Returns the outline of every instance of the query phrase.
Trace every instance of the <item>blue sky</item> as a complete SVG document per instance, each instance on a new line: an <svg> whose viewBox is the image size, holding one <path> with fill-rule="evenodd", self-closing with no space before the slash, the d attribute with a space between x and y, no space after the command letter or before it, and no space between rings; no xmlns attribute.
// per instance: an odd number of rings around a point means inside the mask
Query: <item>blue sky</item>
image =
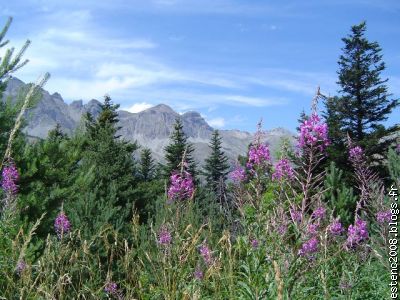
<svg viewBox="0 0 400 300"><path fill-rule="evenodd" d="M7 16L14 16L14 21L8 35L12 46L19 47L27 37L33 42L26 55L30 63L14 75L25 81L34 81L47 70L52 76L45 88L51 92L59 92L67 102L78 99L89 100L93 98L101 99L106 92L124 109L136 112L159 103L166 103L179 112L198 110L211 125L218 128L254 131L257 122L262 116L265 128L284 127L294 131L300 111L307 110L318 85L325 95L336 95L337 62L342 44L341 38L348 34L352 25L367 20L367 37L381 45L387 68L383 75L389 78L389 89L395 98L400 98L400 1L358 0L261 1L253 0L166 0L60 1L17 0L1 2L0 7L0 20L4 23ZM400 109L396 109L387 123L392 124L400 120Z"/></svg>

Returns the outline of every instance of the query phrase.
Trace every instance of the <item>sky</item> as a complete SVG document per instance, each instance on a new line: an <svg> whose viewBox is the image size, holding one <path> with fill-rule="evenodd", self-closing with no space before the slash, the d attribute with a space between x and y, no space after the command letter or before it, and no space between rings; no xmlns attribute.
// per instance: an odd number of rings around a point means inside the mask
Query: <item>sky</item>
<svg viewBox="0 0 400 300"><path fill-rule="evenodd" d="M216 0L95 0L44 1L40 0L0 0L0 24L5 23L8 16L13 16L13 22L7 35L11 45L19 49L27 38L32 42L25 55L31 62L13 75L26 82L33 82L47 71L52 75L45 88L51 93L59 92L67 103L80 99L86 102L92 99L102 100L106 93L125 110L137 112L160 103L167 104L180 113L192 110L200 112L210 125L216 128L254 131L258 122L262 117L265 130L280 127L294 131L301 111L309 112L311 101L319 85L323 94L332 96L338 93L337 79L338 61L343 45L342 38L349 34L351 26L367 21L367 39L377 41L382 48L383 59L387 66L381 77L389 78L388 87L394 98L400 98L400 0L310 0L306 1ZM386 124L400 123L400 108L392 113Z"/></svg>

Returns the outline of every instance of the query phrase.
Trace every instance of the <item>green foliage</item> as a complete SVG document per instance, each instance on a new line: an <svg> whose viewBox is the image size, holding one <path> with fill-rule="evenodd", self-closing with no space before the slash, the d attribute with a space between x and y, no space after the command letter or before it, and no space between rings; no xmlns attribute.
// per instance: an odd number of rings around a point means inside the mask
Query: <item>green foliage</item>
<svg viewBox="0 0 400 300"><path fill-rule="evenodd" d="M389 79L381 79L381 72L386 68L382 58L381 49L378 43L368 41L365 36L366 24L363 22L352 27L350 35L342 39L344 43L343 52L339 59L339 74L340 96L326 100L326 116L332 140L330 151L332 158L345 172L349 172L348 164L346 164L347 151L345 151L345 144L348 133L353 141L364 148L368 158L382 164L382 153L386 152L388 146L391 141L387 138L396 128L385 128L382 124L394 108L400 104L398 99L389 100L390 96L386 83ZM380 139L386 136L385 143ZM384 174L381 167L380 171Z"/></svg>
<svg viewBox="0 0 400 300"><path fill-rule="evenodd" d="M229 168L228 159L225 154L222 150L222 139L218 131L219 130L214 130L209 146L211 150L209 157L205 159L204 171L203 173L205 176L207 187L216 194L217 198L222 202L225 192L226 187L225 184L226 178Z"/></svg>
<svg viewBox="0 0 400 300"><path fill-rule="evenodd" d="M162 198L164 201L165 189L165 179L155 179L148 181L142 181L138 183L134 190L133 194L133 198L136 199L136 203L135 208L139 214L141 222L146 223L148 219L150 219L156 214L157 204L156 205L157 199Z"/></svg>
<svg viewBox="0 0 400 300"><path fill-rule="evenodd" d="M174 126L174 130L170 138L170 144L165 147L165 156L166 164L164 167L164 177L168 179L173 171L179 171L183 156L185 153L185 160L189 167L188 171L194 178L196 174L196 165L192 156L194 150L193 145L188 142L185 134L183 130L183 125L180 119L177 118Z"/></svg>
<svg viewBox="0 0 400 300"><path fill-rule="evenodd" d="M390 176L393 181L393 182L397 182L397 186L400 186L400 153L396 153L395 149L389 148L388 155L388 168Z"/></svg>
<svg viewBox="0 0 400 300"><path fill-rule="evenodd" d="M146 148L141 151L139 173L140 178L145 181L148 181L154 178L155 174L155 165L154 160L152 157L151 150L147 148Z"/></svg>
<svg viewBox="0 0 400 300"><path fill-rule="evenodd" d="M355 209L356 205L357 197L354 195L352 187L348 187L345 180L343 180L343 171L337 168L334 162L331 163L328 169L324 184L326 191L324 195L326 201L336 216L340 216L342 222L346 225L352 224L353 219L353 213Z"/></svg>
<svg viewBox="0 0 400 300"><path fill-rule="evenodd" d="M29 223L34 223L44 212L47 216L44 218L36 232L38 237L45 238L47 234L53 231L53 223L61 205L70 198L70 187L74 181L74 174L80 157L79 152L74 151L72 147L73 143L57 127L49 132L49 136L45 140L41 140L35 143L27 145L23 154L24 159L19 162L19 166L21 171L19 199L20 217Z"/></svg>
<svg viewBox="0 0 400 300"><path fill-rule="evenodd" d="M77 226L86 228L89 236L95 232L99 225L112 224L115 228L120 229L122 224L130 219L135 204L134 191L137 181L135 177L136 168L132 153L137 149L137 145L121 140L116 135L118 128L116 124L118 120L116 111L119 105L113 105L110 98L106 96L99 115L95 121L91 115L87 116L82 155L76 174L76 180L69 190L71 199L66 205L66 210L72 213L75 220L79 220ZM94 224L90 224L94 218L98 221ZM142 206L137 200L137 205Z"/></svg>
<svg viewBox="0 0 400 300"><path fill-rule="evenodd" d="M6 88L8 79L9 79L10 75L17 71L19 69L23 67L28 61L28 60L21 61L23 56L31 41L27 40L21 48L19 52L15 55L15 48L13 47L6 50L3 57L0 58L0 99L2 99L2 95ZM7 33L12 22L12 18L10 17L3 28L0 33L0 49L7 45L9 42L8 40L4 40L5 36Z"/></svg>

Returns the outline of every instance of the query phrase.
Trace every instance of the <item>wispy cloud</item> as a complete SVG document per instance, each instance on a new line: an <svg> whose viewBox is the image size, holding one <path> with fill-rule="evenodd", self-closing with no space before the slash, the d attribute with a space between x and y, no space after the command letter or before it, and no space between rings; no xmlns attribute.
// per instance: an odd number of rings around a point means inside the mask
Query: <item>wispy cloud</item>
<svg viewBox="0 0 400 300"><path fill-rule="evenodd" d="M139 103L136 103L130 106L131 107L123 108L123 107L120 109L133 113L138 113L145 110L150 108L154 106L153 105L149 103L143 102Z"/></svg>
<svg viewBox="0 0 400 300"><path fill-rule="evenodd" d="M225 119L220 117L216 118L215 118L208 120L207 121L210 126L216 128L224 128L225 126Z"/></svg>

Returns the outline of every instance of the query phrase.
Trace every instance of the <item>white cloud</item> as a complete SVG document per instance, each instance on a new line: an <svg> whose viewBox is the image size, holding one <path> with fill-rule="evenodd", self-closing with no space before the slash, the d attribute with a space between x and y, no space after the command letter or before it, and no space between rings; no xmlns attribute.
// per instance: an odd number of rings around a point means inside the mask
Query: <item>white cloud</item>
<svg viewBox="0 0 400 300"><path fill-rule="evenodd" d="M304 72L295 73L283 70L262 70L258 74L242 69L225 71L214 68L210 71L204 68L198 69L187 66L178 68L160 60L153 50L160 46L150 39L139 37L122 38L117 32L105 32L104 28L94 26L94 13L84 9L80 10L50 12L45 22L49 25L38 27L46 29L32 32L33 42L26 55L31 61L15 75L25 81L34 81L41 74L48 71L53 75L46 87L50 92L58 92L68 101L76 99L88 100L94 98L99 99L108 92L115 101L124 105L131 111L136 111L152 103L167 103L181 110L205 108L210 109L221 105L263 107L286 104L289 100L273 96L267 91L254 96L252 90L253 86L272 87L278 90L291 91L312 94L318 84L313 74L304 77ZM218 0L215 5L219 7L230 6L230 1ZM177 1L161 0L161 4L174 6ZM223 120L216 118L216 124L223 124Z"/></svg>
<svg viewBox="0 0 400 300"><path fill-rule="evenodd" d="M220 117L216 118L215 118L208 120L207 119L207 123L212 127L219 128L223 128L225 125L225 119Z"/></svg>
<svg viewBox="0 0 400 300"><path fill-rule="evenodd" d="M274 105L279 105L286 104L286 99L282 98L270 98L264 97L266 98L237 95L222 95L221 99L222 99L229 103L229 102L238 104L259 107L269 106Z"/></svg>
<svg viewBox="0 0 400 300"><path fill-rule="evenodd" d="M145 110L150 108L154 106L153 105L149 103L143 102L139 103L136 103L131 106L127 108L123 108L121 109L132 113L138 113Z"/></svg>

